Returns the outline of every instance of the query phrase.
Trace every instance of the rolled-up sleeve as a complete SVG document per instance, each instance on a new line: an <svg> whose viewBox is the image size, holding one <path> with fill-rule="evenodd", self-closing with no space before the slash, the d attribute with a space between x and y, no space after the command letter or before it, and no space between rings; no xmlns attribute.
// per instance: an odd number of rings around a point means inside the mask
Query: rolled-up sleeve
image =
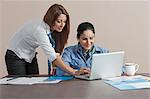
<svg viewBox="0 0 150 99"><path fill-rule="evenodd" d="M109 51L109 50L105 48L100 48L102 49L102 53L108 53Z"/></svg>
<svg viewBox="0 0 150 99"><path fill-rule="evenodd" d="M71 53L68 48L65 48L62 56L62 59L66 65L70 66L71 64ZM56 72L57 77L58 76L63 76L61 75L69 74L61 69L62 68L57 67Z"/></svg>
<svg viewBox="0 0 150 99"><path fill-rule="evenodd" d="M71 55L72 54L74 53L71 53L69 48L65 48L64 52L63 53L62 58L65 63L65 64L70 65L72 64L70 64L72 60Z"/></svg>

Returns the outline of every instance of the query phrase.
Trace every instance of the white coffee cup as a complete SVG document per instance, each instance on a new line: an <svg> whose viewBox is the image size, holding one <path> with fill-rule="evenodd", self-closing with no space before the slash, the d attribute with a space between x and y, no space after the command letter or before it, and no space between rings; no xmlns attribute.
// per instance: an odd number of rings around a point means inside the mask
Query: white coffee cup
<svg viewBox="0 0 150 99"><path fill-rule="evenodd" d="M125 65L123 67L123 71L126 75L131 76L135 75L135 74L138 70L139 69L139 65L135 63L125 63Z"/></svg>

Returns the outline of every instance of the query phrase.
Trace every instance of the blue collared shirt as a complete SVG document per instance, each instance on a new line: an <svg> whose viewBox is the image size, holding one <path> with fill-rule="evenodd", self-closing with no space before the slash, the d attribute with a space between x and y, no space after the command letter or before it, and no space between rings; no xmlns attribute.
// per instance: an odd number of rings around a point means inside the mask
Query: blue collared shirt
<svg viewBox="0 0 150 99"><path fill-rule="evenodd" d="M93 53L94 54L103 53L107 53L108 51L107 49L100 47L99 47L95 45L94 45L90 51L89 52L89 56L87 60L85 57L85 52L84 54L83 49L80 44L76 44L78 45L71 46L64 49L64 53L62 54L62 58L66 65L70 66L75 69L80 69L82 67L91 68L92 60ZM68 74L67 73L58 67L57 67L56 71L56 75L60 76L64 75Z"/></svg>
<svg viewBox="0 0 150 99"><path fill-rule="evenodd" d="M51 44L52 44L52 47L55 48L56 44L53 38L52 37L52 33L50 31L47 35ZM48 58L48 75L51 75L51 65L52 65L50 60Z"/></svg>

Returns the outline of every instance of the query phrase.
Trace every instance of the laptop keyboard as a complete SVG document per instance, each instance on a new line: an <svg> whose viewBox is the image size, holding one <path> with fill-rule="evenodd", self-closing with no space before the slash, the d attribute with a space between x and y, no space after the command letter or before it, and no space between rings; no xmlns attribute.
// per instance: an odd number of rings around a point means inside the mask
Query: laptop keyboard
<svg viewBox="0 0 150 99"><path fill-rule="evenodd" d="M89 78L90 76L90 74L83 74L85 75L81 75L79 76Z"/></svg>

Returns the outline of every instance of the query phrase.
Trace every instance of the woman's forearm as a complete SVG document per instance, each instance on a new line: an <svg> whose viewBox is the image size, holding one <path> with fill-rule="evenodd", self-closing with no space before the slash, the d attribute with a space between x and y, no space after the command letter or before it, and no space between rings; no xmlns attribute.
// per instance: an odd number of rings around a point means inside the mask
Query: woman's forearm
<svg viewBox="0 0 150 99"><path fill-rule="evenodd" d="M57 58L53 61L53 65L54 64L62 69L67 72L71 74L71 75L75 75L76 71L77 70L75 70L69 66L68 66L64 63L59 55L57 55Z"/></svg>

